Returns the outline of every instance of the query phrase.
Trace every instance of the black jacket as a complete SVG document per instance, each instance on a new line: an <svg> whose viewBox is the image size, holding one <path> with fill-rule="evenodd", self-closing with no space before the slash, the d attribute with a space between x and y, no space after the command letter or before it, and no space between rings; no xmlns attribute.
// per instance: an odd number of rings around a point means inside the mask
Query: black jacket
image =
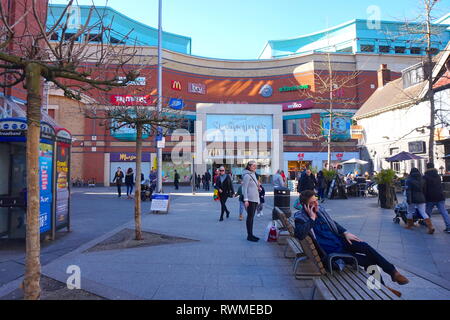
<svg viewBox="0 0 450 320"><path fill-rule="evenodd" d="M134 184L134 174L132 173L130 174L126 174L125 179L125 184L130 185Z"/></svg>
<svg viewBox="0 0 450 320"><path fill-rule="evenodd" d="M115 181L117 185L121 185L123 182L124 174L121 170L120 173L116 172L113 180L113 184Z"/></svg>
<svg viewBox="0 0 450 320"><path fill-rule="evenodd" d="M406 182L406 188L407 200L408 204L415 204L426 203L425 195L426 191L426 186L425 181L422 177L422 175L418 172L416 173L412 173L408 178Z"/></svg>
<svg viewBox="0 0 450 320"><path fill-rule="evenodd" d="M307 174L303 175L299 178L299 182L297 188L297 190L300 194L302 191L309 190L314 190L317 184L315 177L314 178L313 174L309 175L309 177Z"/></svg>
<svg viewBox="0 0 450 320"><path fill-rule="evenodd" d="M218 190L220 189L224 192L220 193L221 198L223 196L231 197L234 195L234 191L232 181L229 175L227 174L225 179L222 184L221 180L220 175L217 177L216 182L214 186L214 188Z"/></svg>
<svg viewBox="0 0 450 320"><path fill-rule="evenodd" d="M427 202L436 202L445 201L445 195L444 195L442 183L441 178L438 173L436 169L428 169L425 173L423 179L424 177L426 187L425 194L426 203Z"/></svg>

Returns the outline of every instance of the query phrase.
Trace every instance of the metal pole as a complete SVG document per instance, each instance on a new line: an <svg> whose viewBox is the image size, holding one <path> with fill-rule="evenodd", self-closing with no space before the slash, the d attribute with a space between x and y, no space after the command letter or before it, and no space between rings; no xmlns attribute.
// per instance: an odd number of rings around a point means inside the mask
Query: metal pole
<svg viewBox="0 0 450 320"><path fill-rule="evenodd" d="M157 112L160 117L162 110L162 0L159 0L158 17L158 91ZM162 148L157 145L157 189L158 193L162 193ZM158 131L158 135L161 131L159 126Z"/></svg>

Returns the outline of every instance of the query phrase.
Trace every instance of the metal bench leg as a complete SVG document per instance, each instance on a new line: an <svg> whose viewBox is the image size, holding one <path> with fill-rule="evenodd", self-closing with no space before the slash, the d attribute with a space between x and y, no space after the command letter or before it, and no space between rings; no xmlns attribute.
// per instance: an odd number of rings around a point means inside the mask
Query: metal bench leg
<svg viewBox="0 0 450 320"><path fill-rule="evenodd" d="M295 275L296 273L296 272L298 265L301 261L303 261L307 259L307 257L303 256L304 257L300 257L296 258L295 263L294 261L293 271Z"/></svg>

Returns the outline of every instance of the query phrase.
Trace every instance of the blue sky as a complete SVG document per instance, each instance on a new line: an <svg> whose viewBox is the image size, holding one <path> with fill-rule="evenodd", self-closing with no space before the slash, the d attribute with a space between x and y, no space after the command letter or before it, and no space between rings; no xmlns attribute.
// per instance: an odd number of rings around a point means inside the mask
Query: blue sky
<svg viewBox="0 0 450 320"><path fill-rule="evenodd" d="M418 16L422 0L376 0L371 1L363 0L276 0L163 0L163 30L187 36L192 37L192 54L206 57L230 59L257 59L267 40L286 39L322 30L356 18L365 19L369 18L368 7L377 6L380 10L382 20L413 20ZM157 6L159 0L108 0L107 5L136 20L157 28L158 21ZM450 11L450 0L441 0L434 16L441 17ZM105 5L106 0L78 0L78 4L88 4ZM68 3L63 0L50 0L51 3Z"/></svg>

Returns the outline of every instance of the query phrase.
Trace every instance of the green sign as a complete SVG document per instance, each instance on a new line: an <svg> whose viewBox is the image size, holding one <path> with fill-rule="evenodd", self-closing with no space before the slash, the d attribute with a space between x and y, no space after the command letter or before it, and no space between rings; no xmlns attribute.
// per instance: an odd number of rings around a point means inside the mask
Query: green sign
<svg viewBox="0 0 450 320"><path fill-rule="evenodd" d="M295 86L289 87L287 86L279 88L279 91L282 92L288 92L302 90L308 89L311 87L308 85L297 85L299 86Z"/></svg>

